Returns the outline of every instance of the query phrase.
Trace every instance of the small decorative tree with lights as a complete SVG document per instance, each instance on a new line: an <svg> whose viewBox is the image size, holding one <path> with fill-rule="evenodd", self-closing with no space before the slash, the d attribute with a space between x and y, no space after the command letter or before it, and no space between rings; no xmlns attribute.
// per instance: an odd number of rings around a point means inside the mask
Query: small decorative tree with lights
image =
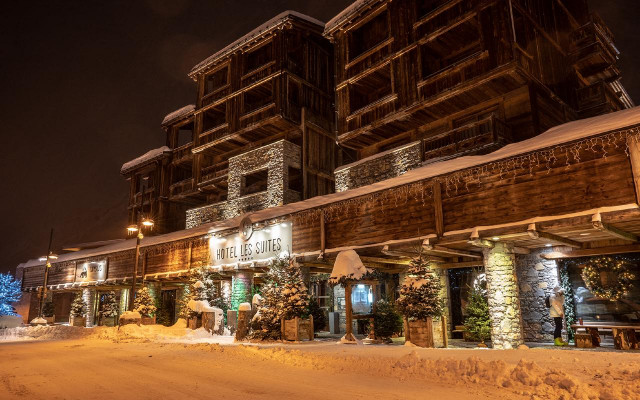
<svg viewBox="0 0 640 400"><path fill-rule="evenodd" d="M76 294L74 299L71 305L70 316L70 326L86 326L86 321L85 315L87 312L87 305L82 296L82 291Z"/></svg>
<svg viewBox="0 0 640 400"><path fill-rule="evenodd" d="M484 343L491 336L491 330L490 317L487 299L484 291L480 288L474 286L469 296L469 301L466 310L466 316L464 323L465 328L470 334L472 339L481 341L479 347L487 347Z"/></svg>
<svg viewBox="0 0 640 400"><path fill-rule="evenodd" d="M405 279L400 290L400 296L397 301L397 305L407 322L406 337L412 343L424 347L433 347L433 318L442 316L443 304L440 294L442 287L439 279L431 270L428 265L428 261L421 254L412 260Z"/></svg>
<svg viewBox="0 0 640 400"><path fill-rule="evenodd" d="M103 325L110 326L115 326L115 320L118 315L118 305L114 291L106 292L100 312L101 317Z"/></svg>
<svg viewBox="0 0 640 400"><path fill-rule="evenodd" d="M134 303L134 311L138 312L142 317L142 324L155 324L155 319L154 315L157 309L155 305L155 302L148 287L143 287L138 289Z"/></svg>
<svg viewBox="0 0 640 400"><path fill-rule="evenodd" d="M16 315L15 309L11 304L20 301L21 296L20 281L14 279L12 275L8 273L4 274L0 273L0 316L11 315Z"/></svg>
<svg viewBox="0 0 640 400"><path fill-rule="evenodd" d="M264 340L276 340L280 338L281 334L281 313L283 301L282 290L281 290L285 280L285 270L289 263L289 259L279 258L272 261L265 277L265 282L261 290L262 301L258 307L258 311L254 316L251 322L251 329L249 337L253 339Z"/></svg>

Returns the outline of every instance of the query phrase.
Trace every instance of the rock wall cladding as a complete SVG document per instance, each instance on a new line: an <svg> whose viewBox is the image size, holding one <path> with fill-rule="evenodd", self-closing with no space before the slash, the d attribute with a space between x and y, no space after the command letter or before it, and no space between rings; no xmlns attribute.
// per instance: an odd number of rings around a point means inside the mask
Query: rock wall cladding
<svg viewBox="0 0 640 400"><path fill-rule="evenodd" d="M335 177L336 192L339 192L367 185L401 175L421 165L421 143L418 141L398 148L390 150L362 160L361 161L338 168L334 173Z"/></svg>
<svg viewBox="0 0 640 400"><path fill-rule="evenodd" d="M186 229L192 228L205 223L232 218L244 213L298 201L301 199L300 193L289 189L289 167L301 169L301 150L299 146L284 140L276 142L234 157L229 158L228 200L221 202L192 209L186 211ZM267 190L247 195L242 195L246 175L256 172L262 170L267 170Z"/></svg>
<svg viewBox="0 0 640 400"><path fill-rule="evenodd" d="M552 260L545 260L539 256L544 253L551 251L549 248L526 255L516 255L516 268L520 290L520 300L523 323L524 341L539 342L553 341L554 324L545 305L545 296L551 295L553 288L559 284L557 263Z"/></svg>

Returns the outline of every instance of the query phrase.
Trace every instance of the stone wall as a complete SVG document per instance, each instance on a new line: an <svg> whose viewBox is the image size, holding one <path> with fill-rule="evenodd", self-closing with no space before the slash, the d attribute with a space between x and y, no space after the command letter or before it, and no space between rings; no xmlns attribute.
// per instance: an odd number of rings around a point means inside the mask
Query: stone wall
<svg viewBox="0 0 640 400"><path fill-rule="evenodd" d="M301 194L289 188L289 167L301 169L301 150L299 146L285 140L281 140L276 142L231 158L229 160L228 197L226 201L187 210L186 215L186 229L192 228L206 223L233 218L244 213L281 205L301 200ZM242 189L245 184L245 175L267 169L267 190L265 191L242 196Z"/></svg>
<svg viewBox="0 0 640 400"><path fill-rule="evenodd" d="M491 249L484 249L484 260L487 283L488 303L491 325L491 337L493 349L508 349L515 348L523 343L522 319L520 305L518 282L516 271L515 258L512 245L497 241Z"/></svg>
<svg viewBox="0 0 640 400"><path fill-rule="evenodd" d="M553 288L559 284L557 263L553 260L547 260L540 258L540 254L551 251L551 249L546 249L539 251L535 251L528 255L516 255L517 272L520 289L520 301L522 313L524 336L525 341L538 342L553 341L554 324L549 314L549 310L545 304L545 296L551 295Z"/></svg>
<svg viewBox="0 0 640 400"><path fill-rule="evenodd" d="M334 171L335 179L335 191L339 192L367 185L401 175L412 169L420 166L422 158L421 155L422 149L421 142L418 141L390 150L366 158L357 162L340 167Z"/></svg>
<svg viewBox="0 0 640 400"><path fill-rule="evenodd" d="M83 299L87 305L86 327L91 327L94 325L95 311L95 307L96 289L83 289L83 294L82 292Z"/></svg>

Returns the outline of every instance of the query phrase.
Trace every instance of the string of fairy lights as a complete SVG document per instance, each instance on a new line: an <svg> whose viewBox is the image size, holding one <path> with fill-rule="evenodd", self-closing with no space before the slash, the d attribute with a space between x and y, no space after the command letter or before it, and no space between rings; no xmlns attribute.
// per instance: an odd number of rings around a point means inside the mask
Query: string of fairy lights
<svg viewBox="0 0 640 400"><path fill-rule="evenodd" d="M587 287L596 297L607 299L611 301L615 301L619 300L626 295L633 285L632 283L635 278L635 274L629 271L631 260L624 257L614 257L602 256L592 260L584 266L581 276ZM614 278L613 282L602 283L602 273L607 274L612 274Z"/></svg>
<svg viewBox="0 0 640 400"><path fill-rule="evenodd" d="M640 126L593 137L586 138L570 143L561 144L551 148L538 150L527 154L489 163L416 182L410 183L364 195L296 213L293 217L297 222L307 224L317 222L323 213L326 222L371 214L371 208L378 208L383 213L388 209L406 205L411 201L426 206L427 201L433 198L434 182L440 184L443 189L443 196L455 196L462 190L469 191L472 185L480 186L484 179L497 176L499 180L512 179L545 171L548 175L554 169L563 165L568 168L583 161L586 153L596 157L606 158L622 148L626 156L630 156L629 141L640 142Z"/></svg>

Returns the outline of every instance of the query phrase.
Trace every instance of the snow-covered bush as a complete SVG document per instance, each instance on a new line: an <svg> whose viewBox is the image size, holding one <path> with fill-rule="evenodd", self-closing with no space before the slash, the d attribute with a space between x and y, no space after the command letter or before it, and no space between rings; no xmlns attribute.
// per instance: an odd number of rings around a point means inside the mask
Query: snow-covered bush
<svg viewBox="0 0 640 400"><path fill-rule="evenodd" d="M134 311L145 317L151 317L155 313L157 309L153 298L148 287L143 287L139 289L138 288L134 302Z"/></svg>
<svg viewBox="0 0 640 400"><path fill-rule="evenodd" d="M8 273L4 274L0 273L0 316L7 315L16 315L15 310L12 304L20 301L21 295L20 281L14 279L12 275Z"/></svg>
<svg viewBox="0 0 640 400"><path fill-rule="evenodd" d="M400 332L403 327L402 316L397 310L394 304L386 299L377 300L374 314L374 333L377 338L384 339L388 339L396 333Z"/></svg>
<svg viewBox="0 0 640 400"><path fill-rule="evenodd" d="M80 317L78 318L84 317L87 311L87 305L83 298L81 291L80 293L77 293L71 305L71 308L70 315L74 317Z"/></svg>
<svg viewBox="0 0 640 400"><path fill-rule="evenodd" d="M308 290L303 281L299 265L292 257L285 266L284 271L284 283L281 287L282 293L282 316L286 319L292 319L296 317L302 317L307 314L309 305L309 295Z"/></svg>
<svg viewBox="0 0 640 400"><path fill-rule="evenodd" d="M412 260L410 266L407 271L407 275L400 289L400 296L397 302L398 310L410 321L418 320L423 321L430 317L437 317L441 315L443 310L443 303L440 297L441 285L439 278L433 274L429 267L427 262L422 255Z"/></svg>

